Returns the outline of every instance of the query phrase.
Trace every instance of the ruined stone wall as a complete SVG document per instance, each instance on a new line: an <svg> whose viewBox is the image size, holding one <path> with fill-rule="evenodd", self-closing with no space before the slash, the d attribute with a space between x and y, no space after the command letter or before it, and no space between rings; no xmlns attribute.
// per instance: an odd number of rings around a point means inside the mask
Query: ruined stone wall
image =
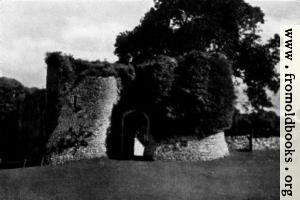
<svg viewBox="0 0 300 200"><path fill-rule="evenodd" d="M225 137L223 131L200 140L195 137L176 137L170 141L166 141L156 144L156 147L154 147L154 158L157 160L175 160L188 161L211 160L221 158L229 155L229 151L242 150L249 150L249 139L247 135L241 136L229 136ZM280 137L270 137L268 138L253 138L252 140L253 150L279 150L280 146Z"/></svg>
<svg viewBox="0 0 300 200"><path fill-rule="evenodd" d="M50 163L57 164L72 160L100 157L106 156L106 140L108 129L110 126L111 115L113 107L119 100L120 81L118 72L120 72L119 64L110 64L106 62L89 62L77 59L77 60L70 56L61 55L60 53L48 55L46 61L48 65L47 83L48 97L48 110L53 109L48 118L50 122L49 124L48 131L52 129L48 143L47 148L50 154L49 159Z"/></svg>
<svg viewBox="0 0 300 200"><path fill-rule="evenodd" d="M280 138L278 137L270 137L266 138L262 137L264 138L253 138L252 140L253 150L279 150L280 146ZM249 143L250 145L249 136L247 135L243 135L241 136L227 136L226 139L230 149L233 150L244 150L249 149Z"/></svg>
<svg viewBox="0 0 300 200"><path fill-rule="evenodd" d="M168 141L158 144L155 150L154 155L155 160L175 160L192 161L207 160L211 160L219 158L222 158L230 154L229 153L228 146L225 140L224 132L220 132L200 140L195 137L183 137L177 138L172 142Z"/></svg>
<svg viewBox="0 0 300 200"><path fill-rule="evenodd" d="M113 77L86 77L76 86L69 92L59 99L62 104L58 120L58 124L53 132L48 144L48 148L53 148L54 152L51 156L51 163L61 163L69 160L73 160L106 156L106 143L107 130L110 125L111 112L114 104L116 104L118 100L118 93L117 80Z"/></svg>

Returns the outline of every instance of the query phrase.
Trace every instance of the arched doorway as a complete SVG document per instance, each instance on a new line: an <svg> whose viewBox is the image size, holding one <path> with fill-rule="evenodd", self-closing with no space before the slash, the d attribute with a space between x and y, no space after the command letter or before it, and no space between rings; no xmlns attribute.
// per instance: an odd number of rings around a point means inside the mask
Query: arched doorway
<svg viewBox="0 0 300 200"><path fill-rule="evenodd" d="M148 115L144 112L139 111L135 110L130 110L126 112L125 112L122 117L121 128L121 146L122 158L127 159L133 159L134 157L134 146L135 138L138 137L140 142L144 145L146 145L145 142L149 140L150 119L149 119Z"/></svg>

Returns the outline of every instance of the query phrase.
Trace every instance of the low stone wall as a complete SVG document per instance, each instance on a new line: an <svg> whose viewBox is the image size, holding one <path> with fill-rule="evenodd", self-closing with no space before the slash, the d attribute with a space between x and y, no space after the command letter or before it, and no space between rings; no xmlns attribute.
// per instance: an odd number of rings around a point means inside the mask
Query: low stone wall
<svg viewBox="0 0 300 200"><path fill-rule="evenodd" d="M253 138L252 141L252 145L253 150L271 150L278 149L279 151L280 145L280 138L278 137L270 137L268 138ZM249 136L245 135L242 136L228 136L227 135L226 140L230 149L233 150L242 150L249 149L249 143L250 145Z"/></svg>
<svg viewBox="0 0 300 200"><path fill-rule="evenodd" d="M51 136L47 147L53 152L50 157L50 162L53 164L59 164L70 160L74 160L107 156L106 155L106 144L107 130L110 126L110 120L111 114L114 104L116 104L119 98L117 79L114 77L103 77L87 76L77 84L68 90L60 99L62 107L61 108L58 120L58 124Z"/></svg>
<svg viewBox="0 0 300 200"><path fill-rule="evenodd" d="M163 142L158 144L154 152L154 160L173 160L192 161L207 160L211 160L224 157L230 154L229 152L227 144L225 140L224 132L220 132L200 140L195 137L185 137L177 138L174 143L167 142Z"/></svg>

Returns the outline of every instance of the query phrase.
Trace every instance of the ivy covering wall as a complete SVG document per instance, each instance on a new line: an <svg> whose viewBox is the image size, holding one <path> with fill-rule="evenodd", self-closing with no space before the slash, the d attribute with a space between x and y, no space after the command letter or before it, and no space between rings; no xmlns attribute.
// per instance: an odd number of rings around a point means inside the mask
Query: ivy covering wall
<svg viewBox="0 0 300 200"><path fill-rule="evenodd" d="M130 66L119 64L110 64L106 62L95 61L91 62L75 59L71 56L63 55L60 53L52 53L47 56L46 61L48 65L47 90L48 110L51 110L48 115L50 136L47 147L50 155L49 159L51 163L58 164L70 160L99 157L106 156L106 139L109 126L110 128L111 115L113 107L118 101L121 87L124 80L131 79L134 75L131 70Z"/></svg>

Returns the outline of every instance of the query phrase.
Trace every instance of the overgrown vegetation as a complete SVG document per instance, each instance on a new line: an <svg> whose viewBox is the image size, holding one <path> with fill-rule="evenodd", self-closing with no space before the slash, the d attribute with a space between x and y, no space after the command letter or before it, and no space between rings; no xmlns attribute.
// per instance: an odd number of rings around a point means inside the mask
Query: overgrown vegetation
<svg viewBox="0 0 300 200"><path fill-rule="evenodd" d="M232 63L234 76L242 78L248 87L246 92L252 105L255 109L273 106L266 94L266 87L276 93L279 87L279 76L275 68L276 65L279 61L279 36L276 34L264 44L261 42L261 38L259 25L264 23L264 14L259 7L254 7L242 0L175 0L154 0L154 6L145 14L140 23L133 30L120 33L116 40L115 47L115 53L119 58L119 62L124 63L140 63L153 56L162 55L177 57L195 50L205 52L219 52L225 55Z"/></svg>
<svg viewBox="0 0 300 200"><path fill-rule="evenodd" d="M47 144L49 152L49 161L54 164L71 160L104 156L106 155L105 141L107 134L107 129L109 128L112 109L119 99L119 90L134 78L134 72L132 66L120 64L112 64L105 62L95 61L91 62L79 59L75 59L71 56L65 55L59 53L49 53L46 58L48 69L47 89L48 93L47 100L53 102L47 109L56 110L50 120L55 122L54 129L48 133L52 134Z"/></svg>
<svg viewBox="0 0 300 200"><path fill-rule="evenodd" d="M86 76L95 76L95 77L99 76L103 77L114 76L118 79L120 77L125 80L133 80L135 76L134 69L131 65L126 65L119 63L110 63L106 61L98 61L100 60L92 61L88 61L80 59L74 59L72 55L65 55L60 52L53 52L49 53L46 53L45 61L47 65L52 66L58 70L59 74L62 79L61 82L65 82L67 79L72 80L72 77L78 76L76 81L79 82ZM55 74L51 74L51 76L53 75Z"/></svg>
<svg viewBox="0 0 300 200"><path fill-rule="evenodd" d="M40 163L42 157L45 152L45 148L47 137L44 130L45 122L44 123L45 115L45 89L30 88L26 88L19 82L13 79L2 77L0 80L0 150L0 157L3 162L10 161L19 161L27 158L33 164Z"/></svg>
<svg viewBox="0 0 300 200"><path fill-rule="evenodd" d="M231 66L226 58L220 54L209 54L193 51L187 54L186 54L179 59L179 66L177 72L177 78L174 95L174 100L178 109L175 112L181 121L181 127L183 124L187 127L187 134L195 133L198 135L200 134L204 136L224 130L230 127L231 123L231 118L233 111L233 102L235 98L233 87Z"/></svg>
<svg viewBox="0 0 300 200"><path fill-rule="evenodd" d="M156 56L136 65L135 68L136 78L121 96L123 104L123 112L130 109L136 109L145 112L150 116L151 122L151 134L158 138L171 137L175 135L195 135L202 137L221 131L230 127L233 110L233 101L235 97L233 89L231 66L224 56L220 54L208 54L197 51L193 51L182 56L175 58L164 56Z"/></svg>

